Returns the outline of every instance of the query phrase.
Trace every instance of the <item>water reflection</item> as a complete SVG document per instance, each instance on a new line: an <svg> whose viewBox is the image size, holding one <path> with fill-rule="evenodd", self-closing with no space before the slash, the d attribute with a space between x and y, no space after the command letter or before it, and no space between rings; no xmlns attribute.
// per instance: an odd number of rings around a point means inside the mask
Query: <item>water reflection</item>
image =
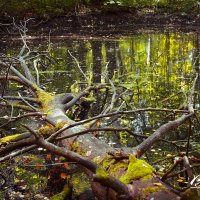
<svg viewBox="0 0 200 200"><path fill-rule="evenodd" d="M151 98L159 98L156 96L167 96L173 92L180 90L184 92L188 89L194 72L193 68L198 67L199 63L199 47L198 36L195 34L168 33L166 34L153 34L135 35L132 37L117 39L119 40L107 41L86 40L76 41L70 40L53 42L50 56L56 59L55 63L48 65L48 71L60 71L65 72L70 76L65 81L63 74L59 72L58 76L63 78L64 83L84 82L85 80L75 61L68 53L68 49L79 63L84 73L92 82L97 83L103 82L109 79L113 79L116 83L119 82L122 86L127 88L129 87L137 93L139 91L140 95L143 93L143 97L135 95L138 98L146 99L144 95L154 94L159 92L163 95L157 95ZM60 88L59 91L65 91L57 85L56 88Z"/></svg>
<svg viewBox="0 0 200 200"><path fill-rule="evenodd" d="M126 96L124 100L128 108L143 107L179 108L185 100L186 96L189 92L193 78L195 70L199 70L199 61L200 47L199 34L192 33L152 33L136 34L131 36L118 38L80 39L67 39L51 40L51 45L48 44L48 41L36 40L29 41L29 45L34 49L46 50L47 46L50 52L49 57L45 57L39 62L38 67L40 70L40 77L42 86L51 92L61 93L62 92L71 92L76 93L87 85L92 83L102 83L111 80L119 89L122 93L126 91ZM145 127L149 127L149 124L155 124L158 122L152 116L139 114L136 118L137 120L132 122L137 132L141 132ZM96 93L95 115L101 112L106 102L105 99L109 99L110 95L106 94ZM18 46L20 49L19 40L14 49L12 44L17 42L9 43L12 45L7 47L0 45L1 52L11 55L15 54ZM196 108L199 108L199 94L195 95Z"/></svg>

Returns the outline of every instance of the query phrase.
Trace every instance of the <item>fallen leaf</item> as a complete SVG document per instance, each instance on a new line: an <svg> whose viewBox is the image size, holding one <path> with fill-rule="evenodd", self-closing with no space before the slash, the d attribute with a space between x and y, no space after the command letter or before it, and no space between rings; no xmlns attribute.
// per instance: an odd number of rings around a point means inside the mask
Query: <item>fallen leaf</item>
<svg viewBox="0 0 200 200"><path fill-rule="evenodd" d="M61 173L60 176L62 179L67 179L67 174L65 173Z"/></svg>

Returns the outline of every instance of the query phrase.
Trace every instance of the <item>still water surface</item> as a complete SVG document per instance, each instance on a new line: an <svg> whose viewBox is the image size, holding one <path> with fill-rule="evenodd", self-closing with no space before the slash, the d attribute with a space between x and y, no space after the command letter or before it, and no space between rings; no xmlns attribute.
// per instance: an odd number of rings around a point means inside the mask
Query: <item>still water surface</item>
<svg viewBox="0 0 200 200"><path fill-rule="evenodd" d="M111 80L116 87L119 93L125 94L123 97L124 104L117 105L119 109L129 109L149 107L177 109L185 102L189 93L195 73L199 66L200 42L198 34L191 32L187 33L175 32L162 33L156 32L154 33L142 33L114 38L110 37L94 38L68 38L56 37L49 39L28 40L28 42L31 48L39 50L47 50L50 52L48 57L44 57L38 64L40 71L40 82L43 88L51 92L61 93L66 92L76 93L91 83L104 83ZM173 118L163 116L163 113L140 113L129 117L129 121L125 118L121 120L125 126L130 126L137 134L149 134L163 122L168 121ZM97 114L101 112L106 102L107 104L111 96L105 100L105 95L98 94L94 105L95 113L91 113L91 115ZM5 53L8 55L14 55L20 47L19 42L14 41L7 47L1 45L1 52ZM185 139L186 127L178 129L174 134L177 138ZM195 108L198 109L200 104L199 85L195 97Z"/></svg>

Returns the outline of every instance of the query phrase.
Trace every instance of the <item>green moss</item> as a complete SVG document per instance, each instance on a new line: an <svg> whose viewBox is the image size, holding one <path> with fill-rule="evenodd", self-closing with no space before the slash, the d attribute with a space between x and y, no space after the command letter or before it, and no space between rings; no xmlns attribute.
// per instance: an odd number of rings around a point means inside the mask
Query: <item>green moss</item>
<svg viewBox="0 0 200 200"><path fill-rule="evenodd" d="M128 166L127 162L119 162L113 166L111 170L112 173L118 172L121 168L122 169L126 170Z"/></svg>
<svg viewBox="0 0 200 200"><path fill-rule="evenodd" d="M130 155L129 158L129 163L127 171L125 175L120 178L120 182L121 181L127 184L131 183L132 180L134 180L142 178L144 179L148 177L149 178L150 178L154 170L155 169L143 160L140 160L135 157L136 156Z"/></svg>
<svg viewBox="0 0 200 200"><path fill-rule="evenodd" d="M69 184L66 184L63 189L62 192L59 193L55 195L50 199L53 200L62 200L66 199L66 198L70 193L71 190L70 189L68 185Z"/></svg>
<svg viewBox="0 0 200 200"><path fill-rule="evenodd" d="M12 142L16 140L21 134L17 134L9 136L8 136L1 138L0 139L0 144L2 145L3 144Z"/></svg>
<svg viewBox="0 0 200 200"><path fill-rule="evenodd" d="M62 128L66 125L67 125L67 122L59 122L61 123L57 123L55 126L56 129L58 130Z"/></svg>
<svg viewBox="0 0 200 200"><path fill-rule="evenodd" d="M73 142L72 146L72 150L75 152L79 153L79 154L84 156L85 154L86 156L86 150L82 149L80 144L78 143L80 142Z"/></svg>
<svg viewBox="0 0 200 200"><path fill-rule="evenodd" d="M142 181L144 181L148 180L152 178L152 174L148 174L150 175L147 175L141 178Z"/></svg>
<svg viewBox="0 0 200 200"><path fill-rule="evenodd" d="M38 131L40 133L38 134L42 136L49 135L55 132L55 130L53 126L49 124L49 125L44 126L40 127Z"/></svg>
<svg viewBox="0 0 200 200"><path fill-rule="evenodd" d="M164 189L165 189L165 187L161 185L162 186L158 186L146 187L144 190L145 195L149 195L151 193L158 192Z"/></svg>
<svg viewBox="0 0 200 200"><path fill-rule="evenodd" d="M102 167L106 170L110 169L108 168L110 167L114 164L115 160L111 155L106 155L108 156L105 156L102 162Z"/></svg>
<svg viewBox="0 0 200 200"><path fill-rule="evenodd" d="M74 196L78 196L86 191L86 190L91 189L91 187L88 177L82 172L78 172L74 173L71 177L70 182L73 187L73 194Z"/></svg>
<svg viewBox="0 0 200 200"><path fill-rule="evenodd" d="M37 93L38 100L40 103L42 107L42 111L48 114L49 114L49 113L52 108L52 104L50 102L54 99L55 95L52 95L44 91L43 91L36 86L34 86L35 91L36 89L36 95Z"/></svg>
<svg viewBox="0 0 200 200"><path fill-rule="evenodd" d="M100 157L95 157L93 160L93 162L98 163L100 162Z"/></svg>
<svg viewBox="0 0 200 200"><path fill-rule="evenodd" d="M97 158L99 159L94 159L94 163L95 162L99 165L101 165L106 172L110 175L115 176L113 177L119 178L121 176L121 172L122 173L126 170L128 166L128 162L125 161L127 160L120 161L116 161L114 157L110 155L106 155L103 159Z"/></svg>
<svg viewBox="0 0 200 200"><path fill-rule="evenodd" d="M73 142L72 146L72 150L76 152L78 152L80 144L79 146L79 142Z"/></svg>
<svg viewBox="0 0 200 200"><path fill-rule="evenodd" d="M108 176L108 174L101 168L97 168L96 171L96 175L99 177L103 178L107 178Z"/></svg>
<svg viewBox="0 0 200 200"><path fill-rule="evenodd" d="M199 200L200 198L200 188L196 187L198 188L191 188L185 191L183 194L181 199L184 200Z"/></svg>
<svg viewBox="0 0 200 200"><path fill-rule="evenodd" d="M123 161L119 161L115 162L117 161L111 156L107 156L103 161L103 165L102 163L103 168L107 170L108 171L110 175L112 175L116 176L120 170L121 169L122 169L126 170L128 166L128 162Z"/></svg>
<svg viewBox="0 0 200 200"><path fill-rule="evenodd" d="M15 183L17 183L22 180L24 180L27 184L30 187L35 191L44 189L46 186L47 182L47 178L39 175L39 174L31 172L27 170L23 169L19 167L15 167L15 169L16 175L14 181L15 179Z"/></svg>
<svg viewBox="0 0 200 200"><path fill-rule="evenodd" d="M125 132L120 132L120 140L123 144L127 144L127 133Z"/></svg>
<svg viewBox="0 0 200 200"><path fill-rule="evenodd" d="M92 102L96 100L94 97L81 97L81 100L89 102Z"/></svg>

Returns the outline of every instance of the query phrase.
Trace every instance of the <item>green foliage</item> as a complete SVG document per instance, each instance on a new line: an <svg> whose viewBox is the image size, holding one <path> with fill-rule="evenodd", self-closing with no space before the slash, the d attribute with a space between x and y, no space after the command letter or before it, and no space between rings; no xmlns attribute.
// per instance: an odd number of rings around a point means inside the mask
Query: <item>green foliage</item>
<svg viewBox="0 0 200 200"><path fill-rule="evenodd" d="M185 12L190 11L190 10L198 7L198 0L161 0L157 2L156 6L159 8L164 8L170 11L170 10L174 12L175 11L181 11Z"/></svg>
<svg viewBox="0 0 200 200"><path fill-rule="evenodd" d="M71 10L75 10L82 6L87 6L94 7L98 4L105 6L115 4L113 5L119 6L137 8L142 8L146 7L151 8L163 8L168 11L180 11L187 12L192 9L198 11L198 0L28 0L30 1L24 0L9 0L11 1L0 0L0 4L1 12L7 12L10 14L14 13L16 14L21 12L27 15L45 17L58 15L65 14ZM108 8L112 10L112 7Z"/></svg>
<svg viewBox="0 0 200 200"><path fill-rule="evenodd" d="M28 0L30 1L24 0L15 0L7 1L1 0L0 3L0 7L5 11L9 12L9 13L14 11L15 12L13 13L22 11L25 12L29 12L29 14L34 16L35 15L41 16L43 17L48 14L49 15L57 15L62 14L66 12L70 9L75 7L78 1L70 0Z"/></svg>

